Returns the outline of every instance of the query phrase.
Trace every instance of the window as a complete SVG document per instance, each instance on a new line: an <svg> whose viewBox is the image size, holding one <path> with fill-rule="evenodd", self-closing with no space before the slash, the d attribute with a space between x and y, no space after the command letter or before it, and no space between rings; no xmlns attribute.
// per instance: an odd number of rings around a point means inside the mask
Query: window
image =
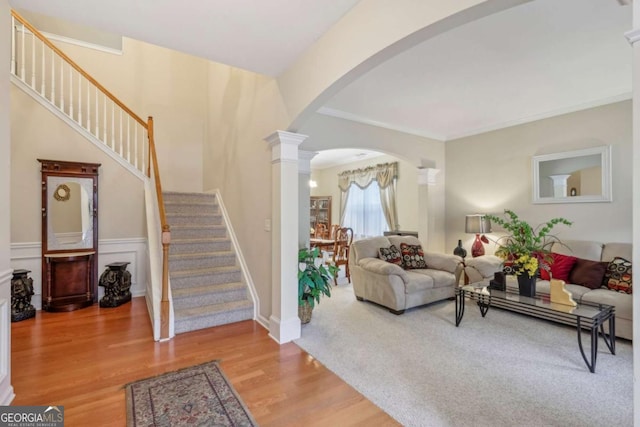
<svg viewBox="0 0 640 427"><path fill-rule="evenodd" d="M387 223L382 210L379 191L379 187L377 181L373 180L364 190L355 185L350 185L349 194L345 211L344 226L352 228L354 232L354 237L359 239L368 237L381 236L388 228Z"/></svg>

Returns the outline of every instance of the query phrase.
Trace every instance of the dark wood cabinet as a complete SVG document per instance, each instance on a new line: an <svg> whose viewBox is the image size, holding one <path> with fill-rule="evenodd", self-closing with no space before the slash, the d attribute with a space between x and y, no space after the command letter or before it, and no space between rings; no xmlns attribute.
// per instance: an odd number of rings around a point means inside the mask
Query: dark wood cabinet
<svg viewBox="0 0 640 427"><path fill-rule="evenodd" d="M331 208L332 200L331 196L310 196L310 227L315 229L317 224L324 224L329 230L331 223Z"/></svg>
<svg viewBox="0 0 640 427"><path fill-rule="evenodd" d="M42 309L49 311L70 311L89 306L98 301L97 257L98 251L98 171L101 164L37 159L41 162L42 189Z"/></svg>

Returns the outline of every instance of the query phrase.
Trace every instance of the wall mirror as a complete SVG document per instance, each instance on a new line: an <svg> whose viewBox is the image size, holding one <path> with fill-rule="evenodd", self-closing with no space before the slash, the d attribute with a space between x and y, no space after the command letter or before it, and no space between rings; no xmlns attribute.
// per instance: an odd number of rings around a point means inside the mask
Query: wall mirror
<svg viewBox="0 0 640 427"><path fill-rule="evenodd" d="M611 153L610 145L592 148L551 154L534 156L532 161L533 179L533 203L570 203L593 202L612 202Z"/></svg>
<svg viewBox="0 0 640 427"><path fill-rule="evenodd" d="M93 179L76 177L76 178L49 176L47 180L48 197L48 208L47 241L49 250L82 249L93 248L93 185Z"/></svg>
<svg viewBox="0 0 640 427"><path fill-rule="evenodd" d="M41 163L42 193L42 309L48 311L69 311L86 307L97 302L98 292L97 284L98 236L98 171L101 164L38 159Z"/></svg>

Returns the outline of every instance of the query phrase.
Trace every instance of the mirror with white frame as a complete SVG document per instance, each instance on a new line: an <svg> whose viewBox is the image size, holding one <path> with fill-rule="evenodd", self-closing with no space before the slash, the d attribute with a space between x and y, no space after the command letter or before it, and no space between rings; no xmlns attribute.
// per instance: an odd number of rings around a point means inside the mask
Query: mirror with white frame
<svg viewBox="0 0 640 427"><path fill-rule="evenodd" d="M592 148L551 154L534 156L532 161L533 179L533 203L570 203L593 202L612 202L611 153L610 145Z"/></svg>

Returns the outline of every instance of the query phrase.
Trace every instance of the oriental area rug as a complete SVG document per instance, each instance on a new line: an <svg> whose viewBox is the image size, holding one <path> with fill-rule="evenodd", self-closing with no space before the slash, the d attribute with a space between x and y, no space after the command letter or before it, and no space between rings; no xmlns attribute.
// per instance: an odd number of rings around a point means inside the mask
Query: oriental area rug
<svg viewBox="0 0 640 427"><path fill-rule="evenodd" d="M170 426L257 426L256 422L220 368L217 361L202 364L131 383L126 385L127 427Z"/></svg>

